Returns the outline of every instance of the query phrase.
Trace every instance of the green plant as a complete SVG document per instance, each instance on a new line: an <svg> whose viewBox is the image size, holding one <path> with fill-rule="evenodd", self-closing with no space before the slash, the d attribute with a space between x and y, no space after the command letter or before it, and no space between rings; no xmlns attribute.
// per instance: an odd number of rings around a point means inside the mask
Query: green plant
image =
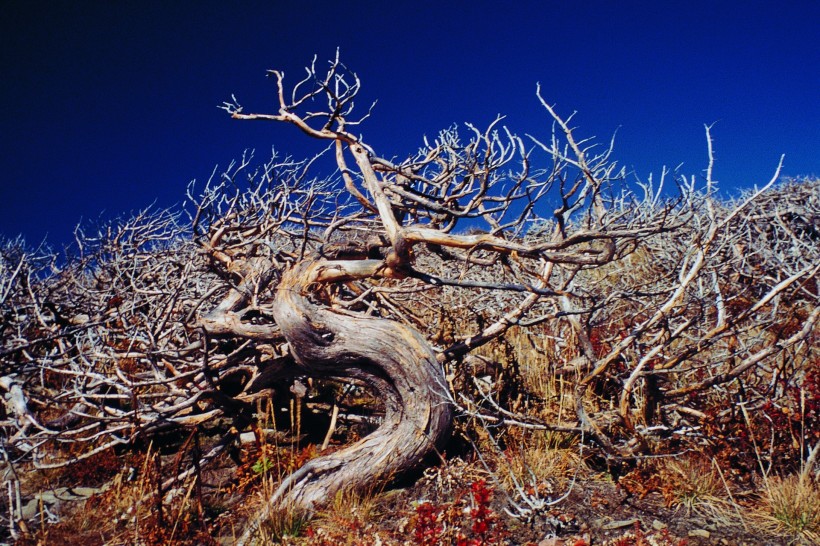
<svg viewBox="0 0 820 546"><path fill-rule="evenodd" d="M257 460L255 464L251 466L251 470L256 474L260 475L265 474L273 468L275 467L275 463L264 455Z"/></svg>

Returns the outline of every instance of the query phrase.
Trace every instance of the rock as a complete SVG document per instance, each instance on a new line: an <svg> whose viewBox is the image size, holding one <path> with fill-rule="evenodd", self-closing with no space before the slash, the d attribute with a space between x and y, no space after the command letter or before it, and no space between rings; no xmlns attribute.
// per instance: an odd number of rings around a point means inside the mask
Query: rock
<svg viewBox="0 0 820 546"><path fill-rule="evenodd" d="M90 317L87 314L81 313L70 318L69 321L72 325L83 325L91 321Z"/></svg>
<svg viewBox="0 0 820 546"><path fill-rule="evenodd" d="M37 495L22 507L20 515L22 519L31 519L39 514L41 505L44 505L49 508L57 508L63 502L67 502L83 500L87 499L95 494L102 493L110 487L110 483L99 488L83 487L62 487L38 493Z"/></svg>
<svg viewBox="0 0 820 546"><path fill-rule="evenodd" d="M692 538L704 538L708 539L711 535L710 531L703 529L698 529L694 530L690 530L687 535Z"/></svg>
<svg viewBox="0 0 820 546"><path fill-rule="evenodd" d="M631 519L625 520L615 521L602 525L601 528L605 530L611 530L623 528L632 526L639 521L636 517Z"/></svg>
<svg viewBox="0 0 820 546"><path fill-rule="evenodd" d="M298 380L294 380L293 384L290 388L290 392L298 398L303 398L307 395L308 387Z"/></svg>
<svg viewBox="0 0 820 546"><path fill-rule="evenodd" d="M656 519L652 521L652 528L658 531L661 531L667 528L668 526L664 523Z"/></svg>

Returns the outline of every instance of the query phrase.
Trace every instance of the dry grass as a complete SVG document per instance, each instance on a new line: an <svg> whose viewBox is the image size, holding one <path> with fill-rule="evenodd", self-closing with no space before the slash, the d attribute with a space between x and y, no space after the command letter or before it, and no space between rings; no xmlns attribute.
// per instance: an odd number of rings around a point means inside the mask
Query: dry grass
<svg viewBox="0 0 820 546"><path fill-rule="evenodd" d="M281 543L289 538L294 538L300 536L307 527L310 521L309 515L303 512L290 508L284 508L272 512L269 518L260 526L252 544L256 544L260 546L271 544L277 544Z"/></svg>
<svg viewBox="0 0 820 546"><path fill-rule="evenodd" d="M759 504L751 513L752 520L767 531L787 537L795 544L820 544L820 486L806 476L794 476L767 478Z"/></svg>
<svg viewBox="0 0 820 546"><path fill-rule="evenodd" d="M504 486L510 488L513 482L526 485L536 492L543 495L552 495L565 484L568 478L576 475L579 469L585 469L579 449L577 437L552 432L536 431L538 432L520 434L520 438L505 451L505 457L498 457L497 465L505 471L499 472Z"/></svg>
<svg viewBox="0 0 820 546"><path fill-rule="evenodd" d="M556 373L556 368L566 365L567 356L580 353L574 331L568 328L558 337L559 332L550 333L544 328L536 329L531 331L513 327L505 336L512 350L512 355L519 364L520 370L520 380L525 391L542 401L541 417L553 423L570 423L575 420L574 395L575 375L565 376Z"/></svg>
<svg viewBox="0 0 820 546"><path fill-rule="evenodd" d="M75 500L64 500L51 508L41 503L40 528L29 529L20 540L19 544L84 544L91 546L102 544L116 545L125 544L214 544L213 540L205 533L202 523L202 507L194 493L196 479L192 478L182 481L159 498L157 492L157 478L155 464L160 454L149 448L148 452L140 456L141 463L136 464L136 457L131 462L135 463L134 467L124 464L115 476L99 488L99 492L87 497L80 496ZM59 517L59 521L46 525L46 512L54 511ZM26 476L36 476L38 471L31 471Z"/></svg>
<svg viewBox="0 0 820 546"><path fill-rule="evenodd" d="M687 517L694 514L705 517L711 521L728 526L737 525L739 509L732 497L731 492L713 463L701 457L689 457L678 459L667 459L659 472L663 483L662 488L669 504L684 510Z"/></svg>
<svg viewBox="0 0 820 546"><path fill-rule="evenodd" d="M633 500L653 503L661 492L669 505L670 521L708 520L722 530L756 532L777 534L794 543L820 544L820 489L816 478L789 475L800 463L811 435L812 401L819 399L803 377L817 363L816 346L809 341L784 353L742 386L750 395L730 385L684 399L688 412L680 413L671 405L649 418L644 410L652 400L646 382L639 380L631 391L627 415L638 425L655 425L669 435L645 436L647 447L641 454L664 455L674 451L691 452L687 458L653 458L624 462L617 472L647 468L637 479ZM405 499L399 508L390 493L341 491L309 522L305 514L283 509L261 528L257 543L368 544L379 532L401 534L414 515L414 499L456 508L466 485L484 478L496 489L498 499L513 498L552 499L567 490L573 478L614 479L598 458L585 461L576 435L491 426L479 419L461 419L462 432L479 447L478 457L465 464L455 458L425 472L412 499ZM581 345L592 344L593 354L604 355L644 317L631 299L618 300L579 330L568 318L552 320L530 328L513 327L501 338L476 350L488 360L484 367L457 370L467 389L475 389L475 407L484 412L481 395L492 394L505 409L555 425L576 426L576 385L589 368ZM125 482L123 473L86 513L72 519L74 538L94 532L112 544L133 542L165 543L197 540L185 527L193 527L195 505L192 480L175 486L176 496L164 498L163 521L157 524L156 479L149 454L136 482ZM299 449L297 442L278 443L279 435L261 436L255 448L245 448L235 476L235 495L244 501L238 510L225 502L226 519L237 528L267 503L283 478L316 454L315 449ZM663 391L674 390L735 364L731 353L748 354L778 336L788 335L802 316L797 310L775 330L752 325L682 362L674 373L658 373ZM631 438L614 410L621 387L644 353L630 348L584 391L582 403L601 426L618 441ZM627 288L638 285L649 292L663 269L648 250L641 248L621 261L579 274L594 296L596 287ZM440 298L431 302L429 324L444 330L435 343L450 344L459 335L476 332L474 305L447 306L443 313ZM276 423L270 403L265 409L259 404L257 430L286 429L288 423ZM727 307L747 305L747 290L732 286L727 279ZM756 409L754 398L772 395L773 408L746 415L746 405L733 406L738 399ZM757 506L737 503L732 491L756 488ZM683 353L691 338L684 336L669 342L665 354ZM292 405L291 435L301 437L300 423ZM350 405L374 406L370 392ZM617 500L614 494L601 505L615 509ZM59 530L48 534L44 523L40 535L54 540ZM538 312L548 316L554 309L545 305ZM471 380L485 378L486 391ZM314 525L323 538L308 536ZM785 476L757 479L775 472ZM585 438L589 454L596 448ZM764 385L782 385L769 392ZM413 309L415 293L407 305ZM800 290L817 290L808 284Z"/></svg>
<svg viewBox="0 0 820 546"><path fill-rule="evenodd" d="M390 494L383 493L381 489L360 492L344 489L336 493L324 512L320 514L321 518L333 520L352 520L356 519L364 523L379 519L383 514L383 499Z"/></svg>

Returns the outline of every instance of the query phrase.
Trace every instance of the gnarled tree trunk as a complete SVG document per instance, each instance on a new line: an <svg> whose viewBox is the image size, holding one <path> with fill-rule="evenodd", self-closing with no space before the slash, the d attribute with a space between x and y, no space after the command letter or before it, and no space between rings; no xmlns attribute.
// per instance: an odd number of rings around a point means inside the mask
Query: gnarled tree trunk
<svg viewBox="0 0 820 546"><path fill-rule="evenodd" d="M394 476L415 466L446 439L453 414L445 393L446 386L442 370L431 347L417 331L394 321L335 312L311 299L310 287L329 274L335 278L344 268L324 260L305 260L287 271L277 287L273 315L297 362L307 375L315 377L348 377L362 380L371 386L385 405L384 420L377 430L354 444L332 454L313 459L282 482L264 509L249 526L239 544L247 543L274 511L285 507L309 512L342 489L361 489Z"/></svg>

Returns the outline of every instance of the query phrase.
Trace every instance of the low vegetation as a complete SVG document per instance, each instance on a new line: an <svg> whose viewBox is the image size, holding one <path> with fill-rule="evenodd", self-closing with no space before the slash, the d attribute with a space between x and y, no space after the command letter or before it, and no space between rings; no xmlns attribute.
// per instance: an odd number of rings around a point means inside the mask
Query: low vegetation
<svg viewBox="0 0 820 546"><path fill-rule="evenodd" d="M820 179L778 180L730 199L720 199L709 164L702 178L664 172L658 180L632 181L611 159L613 150L584 139L541 98L553 131L545 140L520 138L495 123L484 132L468 125L466 139L450 128L399 164L382 158L352 131L370 114L351 116L360 81L335 58L325 75L312 64L305 80L288 89L281 73L273 72L281 101L275 114L247 114L235 100L224 107L233 117L294 125L308 136L329 142L329 153L302 162L277 158L256 166L250 154L200 188L191 187L185 208L144 211L106 225L77 228L75 244L61 253L13 239L0 243L0 449L4 487L0 541L27 544L102 544L485 545L814 544L820 540L820 347L818 343L820 246ZM319 175L331 160L338 176Z"/></svg>

